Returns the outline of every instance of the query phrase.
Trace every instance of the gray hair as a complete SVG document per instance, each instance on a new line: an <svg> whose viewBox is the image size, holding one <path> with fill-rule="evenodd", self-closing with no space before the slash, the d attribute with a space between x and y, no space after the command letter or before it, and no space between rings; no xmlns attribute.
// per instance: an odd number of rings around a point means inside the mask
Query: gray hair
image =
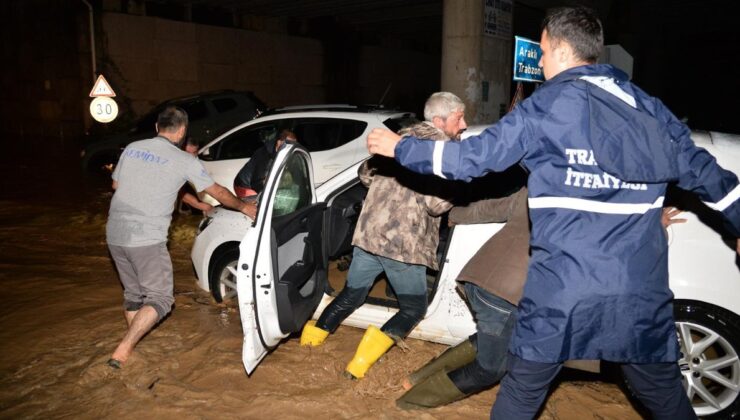
<svg viewBox="0 0 740 420"><path fill-rule="evenodd" d="M434 117L439 117L445 120L453 112L465 112L465 105L459 97L449 92L436 92L429 97L425 104L424 111L424 117L426 121L432 121Z"/></svg>
<svg viewBox="0 0 740 420"><path fill-rule="evenodd" d="M182 108L175 106L168 106L158 115L157 124L159 131L168 132L173 132L178 130L183 126L187 128L188 124L188 115Z"/></svg>

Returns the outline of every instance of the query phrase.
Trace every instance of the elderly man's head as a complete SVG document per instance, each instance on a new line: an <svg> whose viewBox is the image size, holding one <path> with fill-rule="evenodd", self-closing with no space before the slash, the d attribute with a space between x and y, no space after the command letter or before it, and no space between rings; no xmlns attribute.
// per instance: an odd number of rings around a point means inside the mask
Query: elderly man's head
<svg viewBox="0 0 740 420"><path fill-rule="evenodd" d="M430 122L436 127L441 130L452 139L459 139L463 131L467 128L467 124L464 118L465 106L458 96L448 92L438 92L431 95L426 102L424 110L424 116L425 120Z"/></svg>

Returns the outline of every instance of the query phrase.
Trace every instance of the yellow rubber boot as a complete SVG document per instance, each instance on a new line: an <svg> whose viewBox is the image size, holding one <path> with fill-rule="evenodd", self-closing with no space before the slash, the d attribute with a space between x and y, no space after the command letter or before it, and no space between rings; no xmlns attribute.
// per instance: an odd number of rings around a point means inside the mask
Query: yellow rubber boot
<svg viewBox="0 0 740 420"><path fill-rule="evenodd" d="M370 367L394 344L394 340L375 326L370 326L364 335L357 349L354 357L345 370L355 378L362 378Z"/></svg>
<svg viewBox="0 0 740 420"><path fill-rule="evenodd" d="M300 346L318 346L322 344L325 340L329 334L329 332L320 328L315 326L316 321L312 320L307 322L302 331L300 342Z"/></svg>

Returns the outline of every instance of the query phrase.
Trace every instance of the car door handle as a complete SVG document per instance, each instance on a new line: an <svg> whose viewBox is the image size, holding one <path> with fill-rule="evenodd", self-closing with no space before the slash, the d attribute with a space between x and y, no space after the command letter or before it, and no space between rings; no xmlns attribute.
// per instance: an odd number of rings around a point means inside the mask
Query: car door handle
<svg viewBox="0 0 740 420"><path fill-rule="evenodd" d="M343 166L340 164L329 164L327 165L323 165L323 168L326 169L341 169Z"/></svg>

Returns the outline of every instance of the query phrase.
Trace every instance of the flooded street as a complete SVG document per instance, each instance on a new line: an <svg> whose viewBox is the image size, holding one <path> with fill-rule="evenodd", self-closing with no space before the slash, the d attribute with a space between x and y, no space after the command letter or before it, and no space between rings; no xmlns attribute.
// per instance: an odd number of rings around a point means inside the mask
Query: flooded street
<svg viewBox="0 0 740 420"><path fill-rule="evenodd" d="M4 183L0 203L0 284L3 300L0 310L0 418L270 418L274 419L355 418L487 419L496 388L445 407L423 411L401 411L393 402L402 394L401 379L443 350L446 346L410 339L405 351L396 346L359 381L347 380L341 375L364 331L344 325L320 348L300 348L297 336L287 340L247 378L241 363L242 332L236 306L215 304L209 294L197 288L189 255L199 216L175 216L169 243L175 271L175 307L172 314L139 343L135 354L122 370L112 370L104 364L126 330L122 310L122 292L105 244L105 222L111 193L104 182L81 177L73 159L67 168L33 165L5 164L0 171ZM640 419L615 380L566 371L546 404L540 419Z"/></svg>

